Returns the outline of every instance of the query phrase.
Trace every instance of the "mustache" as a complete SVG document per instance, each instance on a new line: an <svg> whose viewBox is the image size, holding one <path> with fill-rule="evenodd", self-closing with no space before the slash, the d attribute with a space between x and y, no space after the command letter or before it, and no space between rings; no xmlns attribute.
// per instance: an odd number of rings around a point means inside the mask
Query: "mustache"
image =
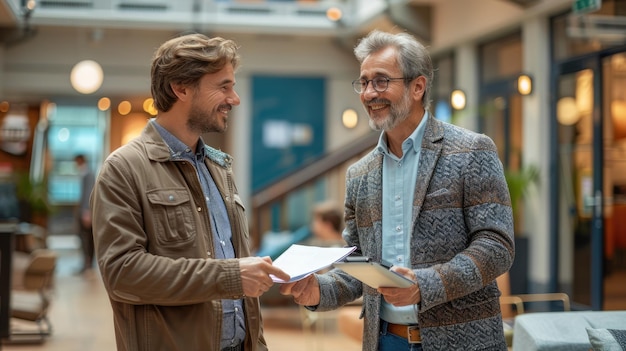
<svg viewBox="0 0 626 351"><path fill-rule="evenodd" d="M368 106L374 104L391 104L391 103L388 99L380 98L375 98L373 99L366 102L366 103Z"/></svg>

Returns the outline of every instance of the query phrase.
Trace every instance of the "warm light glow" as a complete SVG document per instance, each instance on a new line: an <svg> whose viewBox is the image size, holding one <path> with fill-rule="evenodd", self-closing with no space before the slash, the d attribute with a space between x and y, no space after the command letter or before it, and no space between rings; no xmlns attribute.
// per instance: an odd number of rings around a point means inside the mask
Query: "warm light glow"
<svg viewBox="0 0 626 351"><path fill-rule="evenodd" d="M562 124L567 126L575 124L579 121L580 117L580 113L577 106L576 100L572 97L563 97L558 100L557 105L557 118L558 122Z"/></svg>
<svg viewBox="0 0 626 351"><path fill-rule="evenodd" d="M614 100L611 104L611 113L613 124L613 133L615 139L621 139L626 137L626 101L622 100Z"/></svg>
<svg viewBox="0 0 626 351"><path fill-rule="evenodd" d="M459 89L455 90L451 93L451 106L456 110L461 110L465 108L466 104L466 98L465 94L462 90Z"/></svg>
<svg viewBox="0 0 626 351"><path fill-rule="evenodd" d="M8 112L9 108L10 108L10 104L6 101L2 101L1 103L0 101L0 112L4 113Z"/></svg>
<svg viewBox="0 0 626 351"><path fill-rule="evenodd" d="M353 109L345 109L342 115L342 122L344 126L345 127L349 129L355 128L358 122L358 116L357 112Z"/></svg>
<svg viewBox="0 0 626 351"><path fill-rule="evenodd" d="M30 11L33 11L35 9L36 5L36 1L34 0L28 0L26 4L26 8Z"/></svg>
<svg viewBox="0 0 626 351"><path fill-rule="evenodd" d="M529 95L532 91L532 79L527 75L520 75L518 78L517 82L517 86L518 92L522 95Z"/></svg>
<svg viewBox="0 0 626 351"><path fill-rule="evenodd" d="M73 88L80 93L85 94L90 94L98 90L102 84L103 80L103 71L100 65L96 62L92 60L85 60L76 64L71 71L70 80Z"/></svg>
<svg viewBox="0 0 626 351"><path fill-rule="evenodd" d="M143 110L153 116L156 116L158 112L154 106L154 100L151 98L147 98L143 103Z"/></svg>
<svg viewBox="0 0 626 351"><path fill-rule="evenodd" d="M109 98L107 97L103 97L100 99L99 100L97 105L99 110L104 111L108 110L110 108L111 104L111 102Z"/></svg>
<svg viewBox="0 0 626 351"><path fill-rule="evenodd" d="M342 17L342 10L336 7L331 7L327 9L326 14L327 18L332 21L334 22L339 21Z"/></svg>
<svg viewBox="0 0 626 351"><path fill-rule="evenodd" d="M130 102L128 101L123 101L119 103L118 107L118 111L120 115L127 115L131 112L132 108L132 106Z"/></svg>

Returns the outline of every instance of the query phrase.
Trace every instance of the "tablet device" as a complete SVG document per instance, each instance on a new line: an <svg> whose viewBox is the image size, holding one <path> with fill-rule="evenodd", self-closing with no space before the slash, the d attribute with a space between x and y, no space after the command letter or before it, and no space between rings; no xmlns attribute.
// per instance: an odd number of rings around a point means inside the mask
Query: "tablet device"
<svg viewBox="0 0 626 351"><path fill-rule="evenodd" d="M415 283L407 278L399 274L376 262L366 261L361 262L335 262L333 266L344 271L372 288L385 287L396 287L405 288L410 286Z"/></svg>

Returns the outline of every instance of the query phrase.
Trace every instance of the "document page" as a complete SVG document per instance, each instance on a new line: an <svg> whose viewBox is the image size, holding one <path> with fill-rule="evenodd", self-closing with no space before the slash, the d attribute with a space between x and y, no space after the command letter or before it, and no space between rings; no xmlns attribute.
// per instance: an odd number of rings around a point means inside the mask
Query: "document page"
<svg viewBox="0 0 626 351"><path fill-rule="evenodd" d="M342 260L356 249L356 247L323 247L292 244L286 251L273 261L273 265L285 271L292 278L287 282L293 282L300 280L313 273L329 267L337 261ZM282 283L288 283L273 276L272 275L273 282Z"/></svg>

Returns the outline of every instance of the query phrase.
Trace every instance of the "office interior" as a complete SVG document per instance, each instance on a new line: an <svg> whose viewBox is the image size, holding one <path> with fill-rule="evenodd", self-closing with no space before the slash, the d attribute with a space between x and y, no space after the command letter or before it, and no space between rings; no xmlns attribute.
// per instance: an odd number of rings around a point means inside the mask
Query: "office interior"
<svg viewBox="0 0 626 351"><path fill-rule="evenodd" d="M206 143L233 155L235 178L250 218L253 247L261 247L264 237L273 233L294 233L308 225L313 204L327 199L342 202L346 166L376 145L379 133L372 130L351 82L358 77L359 67L351 51L359 39L373 29L413 34L428 47L436 67L432 109L434 117L489 135L495 142L515 196L516 258L511 274L511 293L563 292L569 295L574 310L626 310L626 291L619 282L626 278L626 0L581 1L577 0L184 0L3 0L0 4L0 175L4 180L25 179L54 210L33 206L24 220L43 229L45 238L74 234L73 212L78 196L78 175L72 160L78 152L86 154L95 172L109 153L136 136L155 113L150 101L149 76L151 55L161 43L181 33L198 32L235 40L241 46L242 64L236 76L241 105L232 110L227 133L203 136ZM87 76L87 82L73 81Z"/></svg>

